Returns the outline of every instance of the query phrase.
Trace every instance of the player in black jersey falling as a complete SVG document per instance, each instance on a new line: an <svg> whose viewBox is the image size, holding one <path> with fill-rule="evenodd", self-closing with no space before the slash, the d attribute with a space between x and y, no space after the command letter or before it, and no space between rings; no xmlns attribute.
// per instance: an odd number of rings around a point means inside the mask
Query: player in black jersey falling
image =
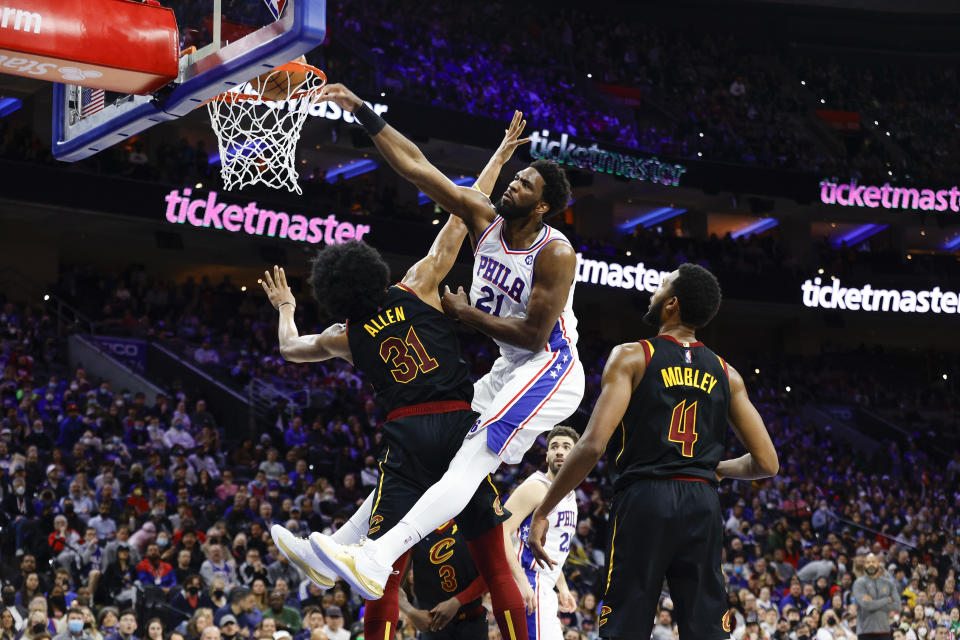
<svg viewBox="0 0 960 640"><path fill-rule="evenodd" d="M541 546L547 529L546 516L562 497L575 488L593 468L611 440L610 457L619 475L616 483L599 631L602 638L650 638L664 577L674 602L681 640L719 640L730 637L733 615L729 615L721 565L722 523L716 485L722 478L757 479L776 475L780 463L762 419L750 401L742 379L735 369L696 339L695 331L709 323L719 308L721 293L716 277L700 266L686 263L666 277L652 297L645 321L660 328L657 337L614 347L603 372L601 392L583 437L571 452L539 507L535 510L529 540L537 561L553 564ZM749 453L739 458L720 462L728 423Z"/></svg>
<svg viewBox="0 0 960 640"><path fill-rule="evenodd" d="M374 387L379 404L387 413L379 462L380 476L377 488L333 538L344 544L356 543L364 536L375 539L397 524L427 489L442 477L478 415L470 408L474 392L467 365L461 357L453 322L442 312L438 287L454 263L466 233L466 226L452 215L436 238L428 254L409 269L401 281L391 287L389 269L377 250L359 241L328 246L317 252L311 280L315 297L327 315L346 322L331 325L321 334L300 336L294 320L296 302L280 267L264 274L263 286L272 305L279 311L279 338L281 355L291 362L315 362L340 357L362 371ZM490 592L494 611L504 640L526 638L526 614L522 596L509 570L501 524L509 515L502 507L492 481L482 483L464 510L454 519ZM407 562L407 553L394 563L395 571L385 586L363 585L379 599L367 601L363 635L369 640L392 640L398 616L398 583ZM296 537L278 524L270 532L281 551L318 586L330 588L339 569L326 565L312 550L310 542ZM524 140L518 139L525 123L517 112L500 146L474 185L485 194L491 192L501 168Z"/></svg>

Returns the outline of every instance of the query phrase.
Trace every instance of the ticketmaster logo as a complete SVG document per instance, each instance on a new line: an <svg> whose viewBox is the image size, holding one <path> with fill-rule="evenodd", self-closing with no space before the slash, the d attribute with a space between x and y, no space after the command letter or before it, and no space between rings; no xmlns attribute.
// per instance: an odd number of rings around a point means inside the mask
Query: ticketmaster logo
<svg viewBox="0 0 960 640"><path fill-rule="evenodd" d="M960 212L960 190L957 186L940 190L892 187L888 182L881 186L858 185L856 181L838 184L835 179L832 181L824 180L820 182L821 200L824 204L857 207L895 209L908 209L930 211L951 211Z"/></svg>
<svg viewBox="0 0 960 640"><path fill-rule="evenodd" d="M662 163L656 158L642 158L601 149L596 142L589 147L582 147L571 141L566 133L561 134L558 140L551 140L549 130L535 131L530 136L530 156L534 159L544 158L561 164L594 171L619 175L631 179L643 180L678 187L680 176L688 170L683 165Z"/></svg>
<svg viewBox="0 0 960 640"><path fill-rule="evenodd" d="M361 240L372 228L368 225L341 222L333 215L311 218L301 215L258 208L256 201L243 206L216 201L219 195L213 190L204 198L191 199L192 189L186 188L181 192L175 189L164 197L167 204L165 217L168 222L224 230L231 232L243 232L247 234L283 238L311 243L339 244L352 240Z"/></svg>
<svg viewBox="0 0 960 640"><path fill-rule="evenodd" d="M642 261L634 265L622 265L618 263L610 263L600 260L584 259L581 253L577 253L578 264L576 277L575 281L623 289L632 289L652 293L659 287L660 282L670 273L651 268L646 268Z"/></svg>
<svg viewBox="0 0 960 640"><path fill-rule="evenodd" d="M834 278L830 285L822 285L820 277L808 280L802 284L803 302L806 307L860 311L877 311L890 312L951 314L960 313L960 296L957 292L943 291L938 287L923 291L884 289L877 289L868 284L860 288L842 287L840 279Z"/></svg>

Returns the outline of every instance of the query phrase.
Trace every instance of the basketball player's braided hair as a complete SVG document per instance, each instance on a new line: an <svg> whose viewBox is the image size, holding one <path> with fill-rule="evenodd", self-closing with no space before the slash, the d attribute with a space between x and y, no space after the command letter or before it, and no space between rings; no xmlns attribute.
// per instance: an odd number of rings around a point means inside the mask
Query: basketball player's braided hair
<svg viewBox="0 0 960 640"><path fill-rule="evenodd" d="M722 297L720 285L716 277L709 271L703 267L692 263L685 263L679 267L677 276L672 283L672 294L678 298L681 320L683 324L697 328L703 327L713 319L719 308Z"/></svg>
<svg viewBox="0 0 960 640"><path fill-rule="evenodd" d="M357 319L375 312L380 306L386 295L390 277L390 269L377 250L363 242L351 241L338 245L329 245L319 250L311 265L311 275L309 281L322 312L332 319L338 321Z"/></svg>
<svg viewBox="0 0 960 640"><path fill-rule="evenodd" d="M557 163L544 159L538 159L529 165L540 174L544 181L542 200L548 204L550 208L543 218L548 219L565 210L570 200L571 188L565 172Z"/></svg>

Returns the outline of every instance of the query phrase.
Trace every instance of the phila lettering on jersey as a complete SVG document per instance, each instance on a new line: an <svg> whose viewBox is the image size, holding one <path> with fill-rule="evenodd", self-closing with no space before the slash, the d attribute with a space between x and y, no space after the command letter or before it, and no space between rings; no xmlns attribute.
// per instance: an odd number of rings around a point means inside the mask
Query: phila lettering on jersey
<svg viewBox="0 0 960 640"><path fill-rule="evenodd" d="M538 585L552 591L559 577L570 549L570 545L576 533L578 510L575 493L570 491L548 515L549 527L547 531L545 549L550 558L557 563L553 569L540 567L536 562L528 544L532 513L523 521L518 531L519 547L515 551L521 566L524 570L532 587L536 589ZM541 482L548 486L552 483L543 472L537 471L528 478L527 482Z"/></svg>
<svg viewBox="0 0 960 640"><path fill-rule="evenodd" d="M559 241L570 244L565 235L545 224L537 239L529 249L515 250L508 247L502 235L503 219L498 216L479 238L475 252L474 272L470 292L471 303L480 310L501 317L525 317L530 294L533 284L534 267L540 251L548 244ZM566 347L575 350L577 339L576 327L577 322L572 310L574 282L571 283L564 308L543 350L551 353ZM531 351L497 341L503 356L512 361L526 360L532 355Z"/></svg>

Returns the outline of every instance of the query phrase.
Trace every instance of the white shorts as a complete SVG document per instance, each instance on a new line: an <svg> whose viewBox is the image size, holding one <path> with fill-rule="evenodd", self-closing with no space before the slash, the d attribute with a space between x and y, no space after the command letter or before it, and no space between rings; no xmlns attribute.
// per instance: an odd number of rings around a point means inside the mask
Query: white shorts
<svg viewBox="0 0 960 640"><path fill-rule="evenodd" d="M495 362L490 372L475 383L472 408L481 415L467 437L485 432L487 446L509 465L519 463L538 435L561 423L576 411L584 394L585 378L582 365L574 349L564 347L556 351L537 353L528 360L518 364L501 357Z"/></svg>
<svg viewBox="0 0 960 640"><path fill-rule="evenodd" d="M553 585L548 579L544 579L537 571L527 568L525 572L529 582L536 596L536 607L533 613L527 615L528 640L563 640L563 629L558 616L558 597Z"/></svg>

